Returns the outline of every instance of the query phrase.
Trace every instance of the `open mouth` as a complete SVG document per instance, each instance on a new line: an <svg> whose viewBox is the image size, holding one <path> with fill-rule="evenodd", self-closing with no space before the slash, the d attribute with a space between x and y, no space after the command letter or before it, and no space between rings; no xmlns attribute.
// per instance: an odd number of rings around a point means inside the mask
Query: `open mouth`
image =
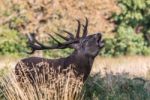
<svg viewBox="0 0 150 100"><path fill-rule="evenodd" d="M97 42L99 47L102 48L104 45L104 39L103 41L101 35L98 34L98 37Z"/></svg>
<svg viewBox="0 0 150 100"><path fill-rule="evenodd" d="M97 44L101 49L104 45L104 40L102 40L102 36L101 33L98 33L95 35L96 37Z"/></svg>
<svg viewBox="0 0 150 100"><path fill-rule="evenodd" d="M104 40L100 40L99 43L99 47L102 48L104 47Z"/></svg>

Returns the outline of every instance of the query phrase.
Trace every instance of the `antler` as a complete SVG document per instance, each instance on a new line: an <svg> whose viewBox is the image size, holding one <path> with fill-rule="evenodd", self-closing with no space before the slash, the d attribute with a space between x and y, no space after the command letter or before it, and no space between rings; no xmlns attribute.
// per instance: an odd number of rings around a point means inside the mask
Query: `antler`
<svg viewBox="0 0 150 100"><path fill-rule="evenodd" d="M63 32L67 33L69 35L69 38L68 39L78 39L81 38L79 35L80 34L80 28L81 28L81 25L79 20L76 20L78 24L78 28L77 28L76 36L74 37L74 35L71 32L68 32L69 31L63 30ZM88 29L88 19L86 18L86 22L85 25L83 25L83 34L82 37L86 37L88 33L88 30L87 29ZM58 36L64 39L64 37L60 36L60 34L57 34ZM66 37L65 38L66 38Z"/></svg>
<svg viewBox="0 0 150 100"><path fill-rule="evenodd" d="M70 40L63 43L60 42L52 36L53 35L48 34L53 40L57 42L57 44L50 46L43 45L43 44L36 40L35 35L35 33L31 33L29 34L28 35L28 46L31 47L31 52L27 52L28 54L32 54L33 53L37 50L52 49L62 49L68 47L68 45L73 43L78 41L75 40Z"/></svg>
<svg viewBox="0 0 150 100"><path fill-rule="evenodd" d="M83 36L81 37L86 37L88 33L88 29L87 31L88 25L88 19L86 17L86 22L84 26L82 27L84 27L83 32Z"/></svg>
<svg viewBox="0 0 150 100"><path fill-rule="evenodd" d="M31 46L31 52L27 52L28 54L32 54L33 53L37 50L52 49L61 49L69 47L73 47L69 44L77 43L81 37L82 38L83 38L87 36L88 30L87 32L88 24L88 20L86 17L86 22L84 26L83 24L84 29L83 27L83 33L82 37L78 36L80 35L80 31L81 25L79 20L76 20L78 24L77 33L76 31L76 35L75 37L72 33L65 30L62 31L66 33L67 33L69 37L66 37L60 34L56 33L55 34L61 38L65 40L65 41L66 42L62 43L55 38L50 34L47 34L56 42L58 43L56 44L51 46L47 46L42 44L36 40L35 35L35 33L32 33L28 34L28 44L30 48Z"/></svg>
<svg viewBox="0 0 150 100"><path fill-rule="evenodd" d="M80 22L81 21L77 20L78 24L78 30L77 28L76 38L79 38L80 28L81 27Z"/></svg>

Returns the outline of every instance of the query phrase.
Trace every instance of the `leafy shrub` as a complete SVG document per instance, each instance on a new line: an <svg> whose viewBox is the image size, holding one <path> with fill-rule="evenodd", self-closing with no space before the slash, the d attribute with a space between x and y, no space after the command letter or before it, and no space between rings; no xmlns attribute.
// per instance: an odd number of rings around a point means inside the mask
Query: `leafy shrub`
<svg viewBox="0 0 150 100"><path fill-rule="evenodd" d="M147 47L147 43L145 42L142 34L135 34L134 30L130 27L124 26L120 26L117 31L117 32L114 37L115 38L106 38L105 41L105 46L102 51L101 54L107 56L112 56L127 55L149 55L150 53L150 48Z"/></svg>
<svg viewBox="0 0 150 100"><path fill-rule="evenodd" d="M130 79L126 74L122 74L116 75L108 74L104 77L103 78L100 74L96 74L89 77L89 78L86 83L84 87L85 91L85 93L84 100L149 100L150 96L150 93L147 91L146 90L144 86L146 84L144 80L140 78L138 78Z"/></svg>
<svg viewBox="0 0 150 100"><path fill-rule="evenodd" d="M19 35L17 31L15 30L9 29L9 28L5 26L1 26L0 29L0 55L8 55L12 54L14 55L16 54L17 56L17 53L22 52L24 51L24 47L26 44L24 37L24 36Z"/></svg>
<svg viewBox="0 0 150 100"><path fill-rule="evenodd" d="M150 42L150 32L149 28L150 24L150 18L147 16L150 16L150 4L149 0L137 0L139 1L131 0L118 0L118 4L122 10L120 14L113 14L112 17L117 26L116 25L116 29L114 30L116 33L114 37L115 38L106 38L105 41L105 47L102 52L101 54L106 56L110 56L127 55L149 55L150 53L150 48L148 47Z"/></svg>
<svg viewBox="0 0 150 100"><path fill-rule="evenodd" d="M119 27L125 25L123 26L128 26L132 27L135 32L136 33L140 33L144 34L145 40L146 38L146 42L150 43L150 16L149 18L150 14L150 1L148 0L137 0L139 1L131 0L118 0L118 4L122 10L122 12L121 13L117 15L118 14L114 14L113 16L115 23L118 25L117 28L118 31Z"/></svg>

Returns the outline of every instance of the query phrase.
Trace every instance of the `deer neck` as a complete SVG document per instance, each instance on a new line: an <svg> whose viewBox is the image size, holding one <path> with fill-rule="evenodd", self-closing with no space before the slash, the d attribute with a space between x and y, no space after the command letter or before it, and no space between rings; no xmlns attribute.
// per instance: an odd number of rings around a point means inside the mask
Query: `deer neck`
<svg viewBox="0 0 150 100"><path fill-rule="evenodd" d="M80 52L75 52L77 51L73 52L72 56L71 54L73 60L74 58L74 61L78 61L76 62L80 64L83 63L85 65L87 65L92 66L93 64L94 58L96 57L92 57Z"/></svg>
<svg viewBox="0 0 150 100"><path fill-rule="evenodd" d="M77 67L74 69L78 70L76 71L79 72L79 74L83 74L84 76L83 80L86 80L91 71L91 70L93 63L95 57L91 57L86 55L82 53L76 52L74 52L71 56L67 57L70 59L68 60L72 60L72 63L77 65L74 65Z"/></svg>

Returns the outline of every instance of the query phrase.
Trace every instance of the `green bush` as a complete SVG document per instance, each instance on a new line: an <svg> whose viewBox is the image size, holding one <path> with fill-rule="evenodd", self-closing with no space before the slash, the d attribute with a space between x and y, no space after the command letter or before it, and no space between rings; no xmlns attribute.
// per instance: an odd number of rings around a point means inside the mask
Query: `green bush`
<svg viewBox="0 0 150 100"><path fill-rule="evenodd" d="M85 93L84 98L84 100L149 100L150 96L150 93L147 91L145 86L146 82L141 78L136 78L132 79L127 76L129 75L124 74L120 74L116 75L108 74L104 77L103 78L100 74L96 74L89 77L89 78L86 82L84 88Z"/></svg>
<svg viewBox="0 0 150 100"><path fill-rule="evenodd" d="M130 27L124 26L120 26L117 31L117 32L113 38L106 38L105 41L105 46L101 52L101 55L108 56L113 56L128 55L149 55L150 53L150 48L147 47L147 42L144 41L143 34L135 34L134 29L129 26Z"/></svg>
<svg viewBox="0 0 150 100"><path fill-rule="evenodd" d="M15 55L21 54L19 55L23 54L24 48L25 45L26 47L26 43L23 34L21 37L21 33L20 35L16 30L10 29L8 27L4 26L0 26L0 55L12 55L10 54Z"/></svg>
<svg viewBox="0 0 150 100"><path fill-rule="evenodd" d="M122 11L120 14L114 14L113 17L114 20L117 25L117 31L120 26L130 26L135 32L136 33L140 33L144 34L144 36L146 40L146 42L150 43L150 16L149 18L150 14L150 0L135 0L137 1L133 0L118 0L118 4L120 7Z"/></svg>
<svg viewBox="0 0 150 100"><path fill-rule="evenodd" d="M116 24L117 25L115 30L114 30L116 34L115 34L114 38L106 38L105 41L105 46L101 53L102 55L109 56L129 55L150 55L150 50L149 46L150 42L150 17L147 16L150 16L150 1L148 0L137 0L139 1L131 0L118 0L118 4L122 10L120 14L114 14L113 13L112 18Z"/></svg>

